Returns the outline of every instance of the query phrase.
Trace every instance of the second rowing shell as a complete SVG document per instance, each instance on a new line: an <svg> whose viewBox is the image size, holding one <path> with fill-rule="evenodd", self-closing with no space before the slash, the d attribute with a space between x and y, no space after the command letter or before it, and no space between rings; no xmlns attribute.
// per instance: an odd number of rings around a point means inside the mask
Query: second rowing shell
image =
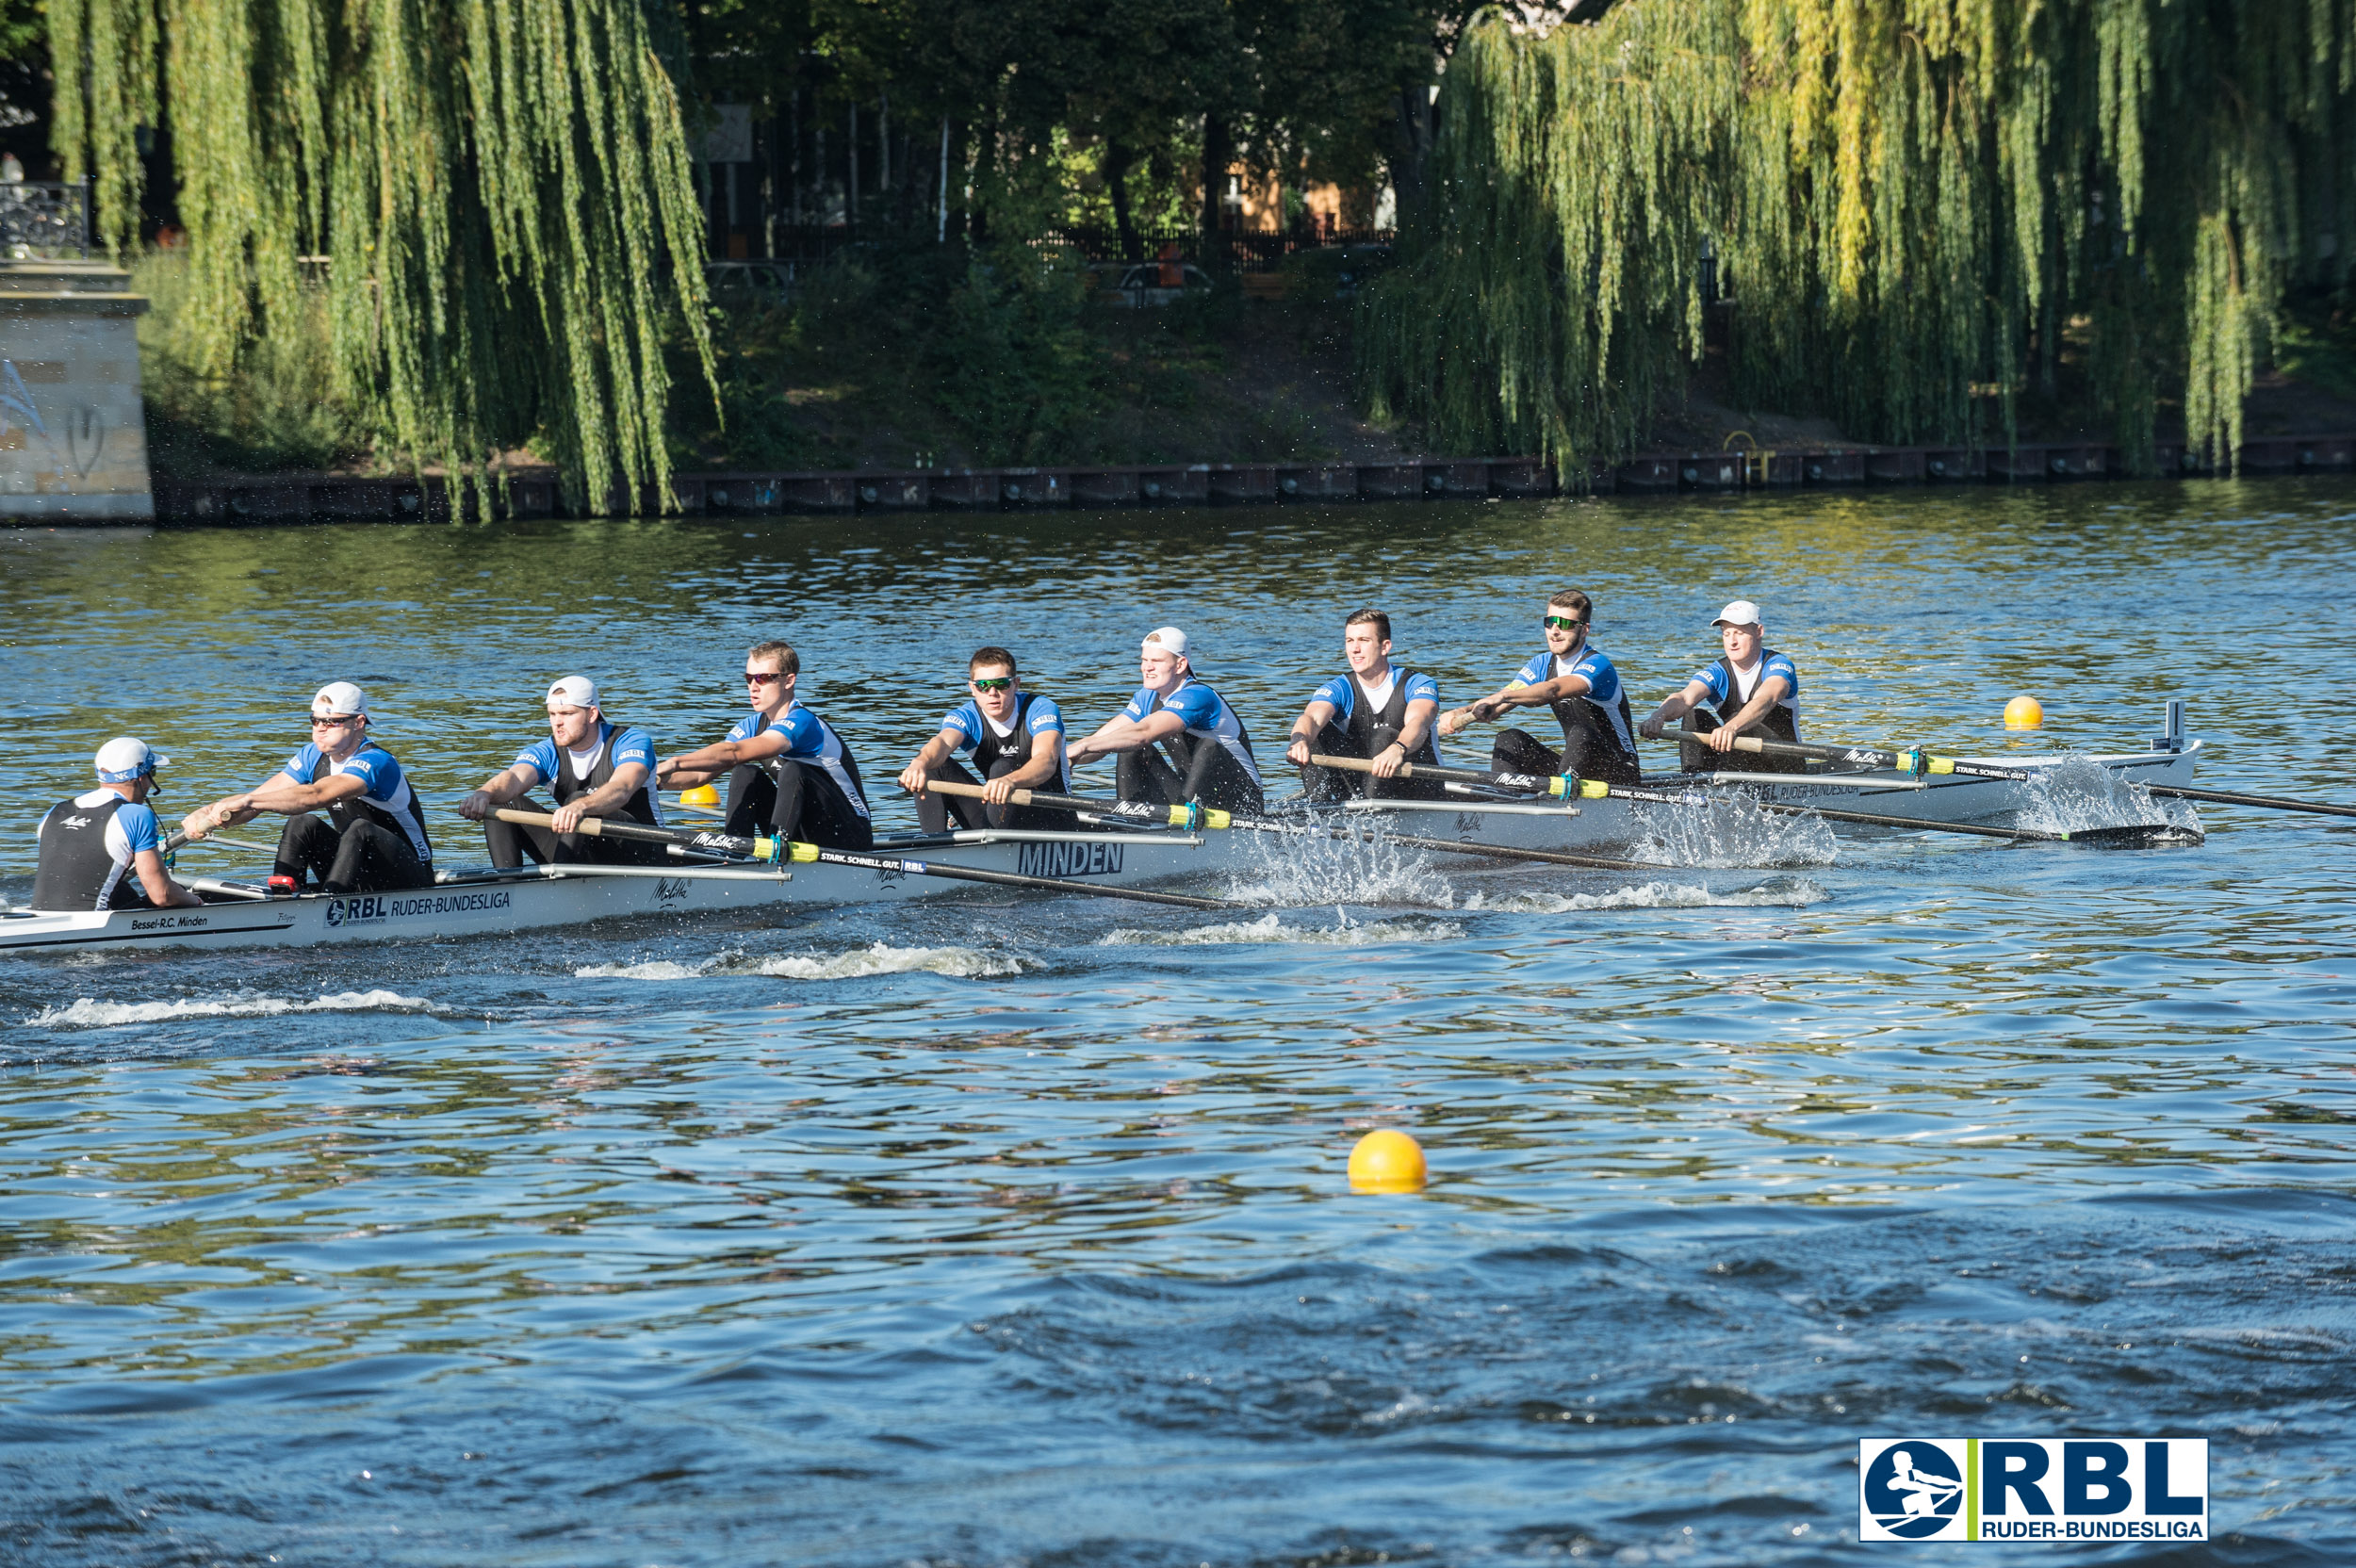
<svg viewBox="0 0 2356 1568"><path fill-rule="evenodd" d="M1676 791L1704 785L1726 805L1739 805L1738 790L1780 806L1857 811L1923 823L2039 825L2018 821L2042 803L2064 808L2054 787L2069 783L2061 770L2092 766L2112 784L2191 784L2202 743L2194 739L2176 751L1962 760L2047 776L2032 781L1944 775L1921 777L1889 769L1838 773L1723 773L1648 778L1644 788ZM1340 813L1351 819L1383 818L1396 832L1515 847L1562 851L1618 850L1643 844L1683 818L1702 822L1709 808L1612 798L1522 804L1468 794L1460 800L1421 802L1376 800L1351 801Z"/></svg>

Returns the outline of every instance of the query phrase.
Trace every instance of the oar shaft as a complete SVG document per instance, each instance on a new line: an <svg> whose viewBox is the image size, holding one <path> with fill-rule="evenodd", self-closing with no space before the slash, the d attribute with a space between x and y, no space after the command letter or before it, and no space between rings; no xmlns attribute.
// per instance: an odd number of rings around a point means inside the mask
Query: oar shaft
<svg viewBox="0 0 2356 1568"><path fill-rule="evenodd" d="M785 841L763 837L746 837L701 830L656 827L631 821L584 816L575 830L586 836L669 845L700 853L767 861L788 858L793 846ZM523 825L552 826L555 819L552 814L500 807L492 812L497 819ZM789 857L807 860L807 856Z"/></svg>
<svg viewBox="0 0 2356 1568"><path fill-rule="evenodd" d="M2342 817L2356 818L2356 807L2282 797L2158 784L2144 785L2150 794L2201 802Z"/></svg>
<svg viewBox="0 0 2356 1568"><path fill-rule="evenodd" d="M1992 764L1972 763L1920 752L1901 752L1874 748L1836 746L1774 740L1747 735L1733 738L1732 748L1754 755L1828 760L1914 772L1919 761L1922 773L2024 781L2035 776L2030 771ZM1707 745L1708 734L1689 727L1664 732L1666 738Z"/></svg>
<svg viewBox="0 0 2356 1568"><path fill-rule="evenodd" d="M1126 802L1060 794L1018 788L1010 792L1006 802L1012 806L1109 813L1129 819L1182 827L1200 825L1218 827L1228 825L1229 814L1216 808ZM979 799L985 796L984 787L956 780L933 779L926 781L926 791L949 796Z"/></svg>

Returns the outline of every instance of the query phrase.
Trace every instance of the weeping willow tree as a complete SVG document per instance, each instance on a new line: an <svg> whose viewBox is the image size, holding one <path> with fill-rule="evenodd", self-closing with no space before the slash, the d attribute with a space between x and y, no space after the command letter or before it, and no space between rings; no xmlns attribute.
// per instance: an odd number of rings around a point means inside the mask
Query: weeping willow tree
<svg viewBox="0 0 2356 1568"><path fill-rule="evenodd" d="M616 480L668 495L663 335L677 309L712 378L702 295L702 230L673 84L656 51L643 0L49 0L57 94L54 137L70 178L93 170L106 241L118 253L136 243L140 189L138 128L169 125L188 249L193 357L206 372L228 377L256 338L301 326L306 276L322 258L337 391L368 409L414 462L438 461L478 481L493 452L538 432L581 501L600 507Z"/></svg>
<svg viewBox="0 0 2356 1568"><path fill-rule="evenodd" d="M1641 440L1659 397L1703 350L1702 247L1710 245L1738 283L1730 377L1745 406L1827 413L1855 433L1887 442L1980 440L2008 433L2024 389L2053 383L2061 353L2078 355L2121 448L2148 459L2159 400L2180 395L2190 440L2221 458L2240 447L2242 410L2287 286L2346 284L2350 257L2337 232L2356 204L2356 0L1626 0L1601 24L1533 31L1494 12L1467 30L1444 80L1431 204L1397 271L1370 295L1361 364L1375 400L1458 449L1543 450L1572 474Z"/></svg>

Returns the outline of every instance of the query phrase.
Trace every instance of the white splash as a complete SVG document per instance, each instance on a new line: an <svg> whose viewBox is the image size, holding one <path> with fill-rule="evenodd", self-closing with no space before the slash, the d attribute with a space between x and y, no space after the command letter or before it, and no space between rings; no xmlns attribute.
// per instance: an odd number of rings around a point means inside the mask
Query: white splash
<svg viewBox="0 0 2356 1568"><path fill-rule="evenodd" d="M368 991L337 993L305 1001L275 997L245 995L222 999L145 1003L109 1003L83 997L67 1006L47 1008L24 1021L37 1027L109 1028L201 1017L267 1017L297 1013L384 1010L437 1013L446 1010L429 1000L406 996L384 988Z"/></svg>
<svg viewBox="0 0 2356 1568"><path fill-rule="evenodd" d="M1628 858L1679 867L1720 868L1831 864L1837 858L1839 844L1830 826L1821 819L1763 812L1748 795L1714 793L1707 807L1641 808L1633 817L1644 832Z"/></svg>
<svg viewBox="0 0 2356 1568"><path fill-rule="evenodd" d="M1432 942L1456 940L1465 935L1464 927L1453 922L1415 918L1353 923L1345 913L1338 924L1327 928L1287 924L1274 911L1254 921L1223 923L1176 931L1119 928L1100 939L1098 946L1136 945L1178 946L1257 944L1289 944L1354 947L1400 942Z"/></svg>
<svg viewBox="0 0 2356 1568"><path fill-rule="evenodd" d="M1422 852L1406 849L1383 839L1379 821L1363 836L1261 833L1252 835L1251 863L1235 870L1224 895L1239 903L1290 907L1350 905L1448 906L1454 898L1449 885Z"/></svg>
<svg viewBox="0 0 2356 1568"><path fill-rule="evenodd" d="M999 977L1022 972L1026 966L1020 957L962 947L896 947L878 941L868 948L832 955L778 955L747 961L735 952L692 964L667 960L586 966L576 970L576 977L659 981L677 981L711 976L765 976L805 980L839 980L894 973L929 972L958 978Z"/></svg>
<svg viewBox="0 0 2356 1568"><path fill-rule="evenodd" d="M2155 800L2145 787L2119 771L2104 767L2083 756L2071 755L2053 767L2037 770L2036 776L2019 788L2021 803L2014 817L2015 825L2045 832L2072 832L2100 826L2164 823L2199 832L2199 816L2189 802Z"/></svg>
<svg viewBox="0 0 2356 1568"><path fill-rule="evenodd" d="M1461 907L1470 911L1554 914L1576 911L1636 908L1804 907L1825 901L1831 895L1814 881L1804 879L1775 879L1746 890L1715 890L1704 886L1654 881L1596 893L1518 892L1496 896L1477 892L1465 898Z"/></svg>

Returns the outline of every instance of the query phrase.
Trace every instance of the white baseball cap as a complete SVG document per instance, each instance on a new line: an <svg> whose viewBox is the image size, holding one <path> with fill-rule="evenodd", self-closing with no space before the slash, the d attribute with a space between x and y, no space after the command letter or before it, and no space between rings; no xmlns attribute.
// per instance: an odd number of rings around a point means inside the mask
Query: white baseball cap
<svg viewBox="0 0 2356 1568"><path fill-rule="evenodd" d="M1182 630L1174 627L1164 627L1148 634L1143 641L1145 645L1150 646L1157 645L1173 656L1182 658L1186 657L1189 645L1187 635Z"/></svg>
<svg viewBox="0 0 2356 1568"><path fill-rule="evenodd" d="M168 765L171 759L155 753L143 741L131 737L118 737L105 743L95 755L94 764L98 778L105 783L121 783L152 775L158 766Z"/></svg>
<svg viewBox="0 0 2356 1568"><path fill-rule="evenodd" d="M311 706L315 711L324 708L327 716L368 716L368 707L365 694L359 686L351 682L337 680L322 687L315 694Z"/></svg>
<svg viewBox="0 0 2356 1568"><path fill-rule="evenodd" d="M1759 607L1750 600L1736 600L1727 604L1713 621L1713 625L1731 625L1739 628L1762 625L1762 616Z"/></svg>
<svg viewBox="0 0 2356 1568"><path fill-rule="evenodd" d="M566 706L578 709L595 709L599 707L599 693L594 681L582 676L567 676L552 683L548 690L547 702L551 705Z"/></svg>

